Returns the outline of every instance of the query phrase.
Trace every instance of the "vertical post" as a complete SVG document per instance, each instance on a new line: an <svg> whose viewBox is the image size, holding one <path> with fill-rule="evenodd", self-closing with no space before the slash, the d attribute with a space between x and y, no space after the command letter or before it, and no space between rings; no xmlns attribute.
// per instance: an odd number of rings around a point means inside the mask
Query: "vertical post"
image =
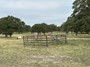
<svg viewBox="0 0 90 67"><path fill-rule="evenodd" d="M24 37L26 36L23 36L23 44L25 48L25 42Z"/></svg>
<svg viewBox="0 0 90 67"><path fill-rule="evenodd" d="M47 34L46 37L46 45L48 48L48 43Z"/></svg>
<svg viewBox="0 0 90 67"><path fill-rule="evenodd" d="M32 36L32 42L35 47L35 43L36 39L35 41L35 36Z"/></svg>
<svg viewBox="0 0 90 67"><path fill-rule="evenodd" d="M65 45L67 42L67 34L65 32Z"/></svg>
<svg viewBox="0 0 90 67"><path fill-rule="evenodd" d="M27 43L28 41L28 35L27 37Z"/></svg>
<svg viewBox="0 0 90 67"><path fill-rule="evenodd" d="M58 35L56 35L56 42L58 46Z"/></svg>

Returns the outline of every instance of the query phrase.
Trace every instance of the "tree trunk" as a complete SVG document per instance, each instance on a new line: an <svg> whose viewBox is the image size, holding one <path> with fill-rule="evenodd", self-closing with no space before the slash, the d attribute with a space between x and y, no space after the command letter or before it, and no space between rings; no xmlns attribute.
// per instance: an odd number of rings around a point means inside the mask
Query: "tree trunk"
<svg viewBox="0 0 90 67"><path fill-rule="evenodd" d="M10 33L10 38L12 36Z"/></svg>
<svg viewBox="0 0 90 67"><path fill-rule="evenodd" d="M76 37L78 33L76 31Z"/></svg>
<svg viewBox="0 0 90 67"><path fill-rule="evenodd" d="M6 37L9 35L5 34L5 38Z"/></svg>
<svg viewBox="0 0 90 67"><path fill-rule="evenodd" d="M46 35L45 32L44 35Z"/></svg>
<svg viewBox="0 0 90 67"><path fill-rule="evenodd" d="M11 38L12 34L12 33L9 34Z"/></svg>

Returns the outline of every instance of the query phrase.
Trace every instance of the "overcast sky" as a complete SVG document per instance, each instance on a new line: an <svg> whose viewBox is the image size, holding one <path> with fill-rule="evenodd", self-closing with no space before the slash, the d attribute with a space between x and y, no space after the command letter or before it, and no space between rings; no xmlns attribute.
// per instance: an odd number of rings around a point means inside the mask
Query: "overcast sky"
<svg viewBox="0 0 90 67"><path fill-rule="evenodd" d="M66 21L67 17L71 15L72 11L72 4L74 0L0 0L0 18L3 17L7 17L5 16L11 15L19 18L27 24L31 25L31 26L37 23L44 23L51 24L55 24L59 26L64 22Z"/></svg>

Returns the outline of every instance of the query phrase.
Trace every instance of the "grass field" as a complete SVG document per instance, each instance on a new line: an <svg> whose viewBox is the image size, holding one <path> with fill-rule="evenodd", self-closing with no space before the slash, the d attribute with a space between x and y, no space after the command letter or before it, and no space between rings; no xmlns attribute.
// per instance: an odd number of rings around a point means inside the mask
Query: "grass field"
<svg viewBox="0 0 90 67"><path fill-rule="evenodd" d="M90 67L90 38L88 38L86 37L90 35L85 35L85 33L82 37L82 35L77 36L79 37L74 37L70 35L68 37L68 42L67 44L53 45L49 45L49 47L41 46L29 46L25 47L24 48L23 43L22 39L17 40L15 37L13 38L14 37L10 38L6 38L0 37L0 67ZM19 36L17 35L19 34L15 35L13 36Z"/></svg>

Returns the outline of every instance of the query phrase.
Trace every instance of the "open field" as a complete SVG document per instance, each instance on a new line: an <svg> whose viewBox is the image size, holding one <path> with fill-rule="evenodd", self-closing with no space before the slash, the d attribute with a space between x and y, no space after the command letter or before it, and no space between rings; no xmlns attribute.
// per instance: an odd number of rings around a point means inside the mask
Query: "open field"
<svg viewBox="0 0 90 67"><path fill-rule="evenodd" d="M69 35L68 42L67 44L53 45L49 45L49 47L41 46L29 46L25 47L24 48L22 39L17 40L15 37L13 38L14 37L10 38L5 38L1 37L0 40L0 67L90 67L90 38L86 38L85 36L85 39L82 35L81 37L79 36L74 38L73 36ZM19 34L15 35L15 36L19 36L17 35Z"/></svg>

